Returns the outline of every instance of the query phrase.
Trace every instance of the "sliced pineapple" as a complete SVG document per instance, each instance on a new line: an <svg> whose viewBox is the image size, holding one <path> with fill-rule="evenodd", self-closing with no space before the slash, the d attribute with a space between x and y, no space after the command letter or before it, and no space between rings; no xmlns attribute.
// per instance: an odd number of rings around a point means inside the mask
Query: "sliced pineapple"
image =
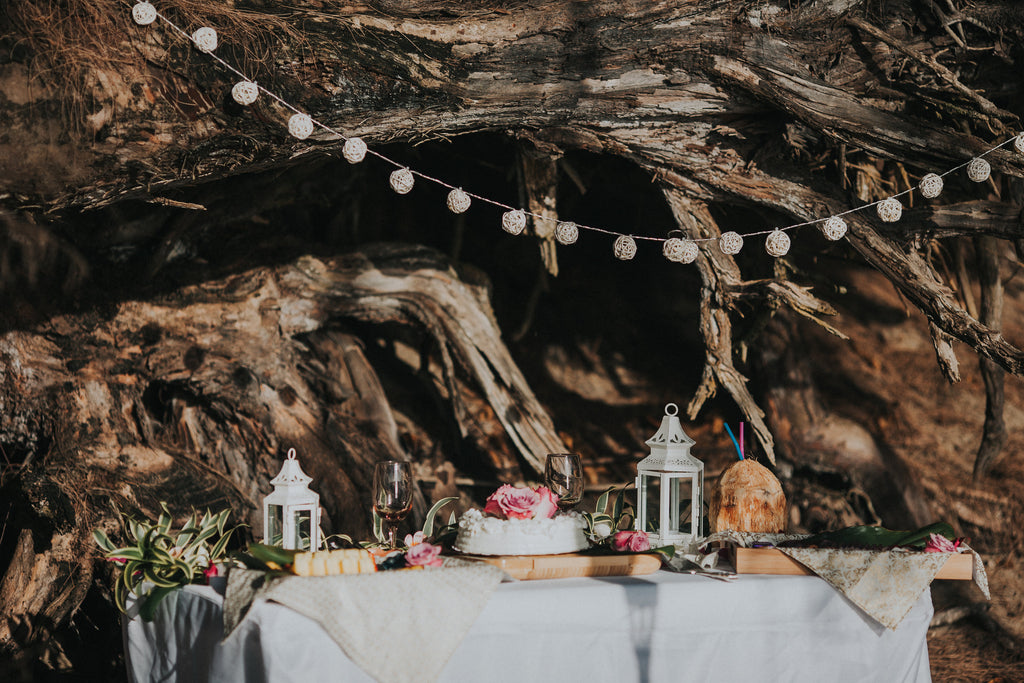
<svg viewBox="0 0 1024 683"><path fill-rule="evenodd" d="M297 553L292 566L292 572L299 576L324 576L375 572L377 568L372 555L367 550L359 549L340 549L342 550L322 551Z"/></svg>

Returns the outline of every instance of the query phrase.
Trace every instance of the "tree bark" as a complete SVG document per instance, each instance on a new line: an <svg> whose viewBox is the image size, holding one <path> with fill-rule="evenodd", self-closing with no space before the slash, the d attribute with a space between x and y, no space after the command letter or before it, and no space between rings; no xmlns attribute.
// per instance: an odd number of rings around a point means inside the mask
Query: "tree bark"
<svg viewBox="0 0 1024 683"><path fill-rule="evenodd" d="M125 303L104 320L92 315L58 317L34 331L12 332L0 338L4 372L0 441L32 448L42 462L25 462L4 486L13 497L19 533L0 585L0 607L10 618L0 624L0 648L37 642L76 609L91 583L98 552L90 533L97 526L119 537L117 511L154 515L163 500L182 516L191 508L234 509L234 520L261 529L261 502L286 450L294 446L326 512L325 531L369 537L369 480L374 462L383 458L411 459L402 435L415 432L417 463L435 447L424 435L443 441L453 430L458 440L442 449L450 453L490 453L491 462L476 467L506 481L518 481L522 465L537 478L547 453L565 451L564 445L506 350L483 293L463 283L433 251L391 245L326 261L309 257L283 267L259 270L185 289L163 299ZM423 398L405 402L400 411L391 405L361 345L374 344L382 325L395 347L392 363L412 363L406 373L420 372L423 397L452 411L438 420L422 409ZM423 357L397 347L408 339L429 349ZM370 325L359 339L344 328ZM422 480L436 479L434 472L419 472Z"/></svg>

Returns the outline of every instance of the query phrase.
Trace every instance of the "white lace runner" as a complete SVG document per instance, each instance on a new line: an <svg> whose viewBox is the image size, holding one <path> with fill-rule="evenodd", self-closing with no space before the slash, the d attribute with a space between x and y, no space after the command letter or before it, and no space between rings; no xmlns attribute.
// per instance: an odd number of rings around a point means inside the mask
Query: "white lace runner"
<svg viewBox="0 0 1024 683"><path fill-rule="evenodd" d="M875 550L784 547L779 550L831 584L856 606L889 629L895 630L953 553L921 552L902 550ZM784 540L803 538L803 536L752 533L728 531L715 534L705 542L717 541L742 547L750 547L755 543L778 543ZM981 557L966 545L960 546L973 555L973 579L985 596L990 599L987 577Z"/></svg>
<svg viewBox="0 0 1024 683"><path fill-rule="evenodd" d="M280 603L319 623L350 659L380 683L409 683L435 680L474 622L502 578L502 570L487 564L463 562L446 564L443 568L408 571L390 571L361 575L317 577L269 577L263 572L235 568L229 573L224 608L224 631L228 639L255 600L268 600ZM403 653L397 657L387 653Z"/></svg>

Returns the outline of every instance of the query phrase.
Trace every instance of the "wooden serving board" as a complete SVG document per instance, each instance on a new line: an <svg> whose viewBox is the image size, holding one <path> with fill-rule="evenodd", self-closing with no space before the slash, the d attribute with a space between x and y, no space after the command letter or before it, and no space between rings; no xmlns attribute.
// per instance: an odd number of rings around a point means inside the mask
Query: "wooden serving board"
<svg viewBox="0 0 1024 683"><path fill-rule="evenodd" d="M502 556L462 555L466 558L486 562L502 569L515 580L531 580L576 577L630 576L649 574L658 570L662 564L658 555L650 554L588 555L572 553L558 555Z"/></svg>
<svg viewBox="0 0 1024 683"><path fill-rule="evenodd" d="M735 569L738 574L759 574L790 575L813 574L808 569L776 548L734 548ZM970 552L952 555L934 578L939 579L972 580L973 558Z"/></svg>

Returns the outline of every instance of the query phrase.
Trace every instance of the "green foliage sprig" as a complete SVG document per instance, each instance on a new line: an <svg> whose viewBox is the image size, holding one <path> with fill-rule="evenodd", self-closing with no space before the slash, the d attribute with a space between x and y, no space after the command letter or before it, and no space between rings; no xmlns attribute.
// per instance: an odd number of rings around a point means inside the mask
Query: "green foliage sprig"
<svg viewBox="0 0 1024 683"><path fill-rule="evenodd" d="M422 532L423 537L438 545L450 544L457 530L457 520L455 511L451 512L447 523L439 525L435 528L435 521L442 508L452 502L457 501L459 497L446 497L437 501L430 509L425 517ZM376 541L362 544L364 547L381 546L386 544L387 540L381 517L373 510L373 534Z"/></svg>
<svg viewBox="0 0 1024 683"><path fill-rule="evenodd" d="M230 529L225 528L231 509L226 509L214 514L208 510L200 517L195 510L178 531L172 529L173 519L165 502L160 502L162 512L156 521L138 520L126 514L122 514L124 525L134 543L124 547L116 547L102 530L96 528L92 534L108 560L123 564L123 568L114 585L114 601L122 612L126 612L128 593L134 593L139 600L139 615L146 621L152 620L158 602L176 588L192 583L201 577L215 563L223 559L232 533L239 525Z"/></svg>
<svg viewBox="0 0 1024 683"><path fill-rule="evenodd" d="M634 509L625 499L625 493L628 485L619 488L615 496L610 512L608 508L612 492L616 491L616 487L612 486L607 489L599 496L593 513L585 512L581 513L587 525L587 535L594 542L599 542L613 535L617 531L630 528L635 517Z"/></svg>

